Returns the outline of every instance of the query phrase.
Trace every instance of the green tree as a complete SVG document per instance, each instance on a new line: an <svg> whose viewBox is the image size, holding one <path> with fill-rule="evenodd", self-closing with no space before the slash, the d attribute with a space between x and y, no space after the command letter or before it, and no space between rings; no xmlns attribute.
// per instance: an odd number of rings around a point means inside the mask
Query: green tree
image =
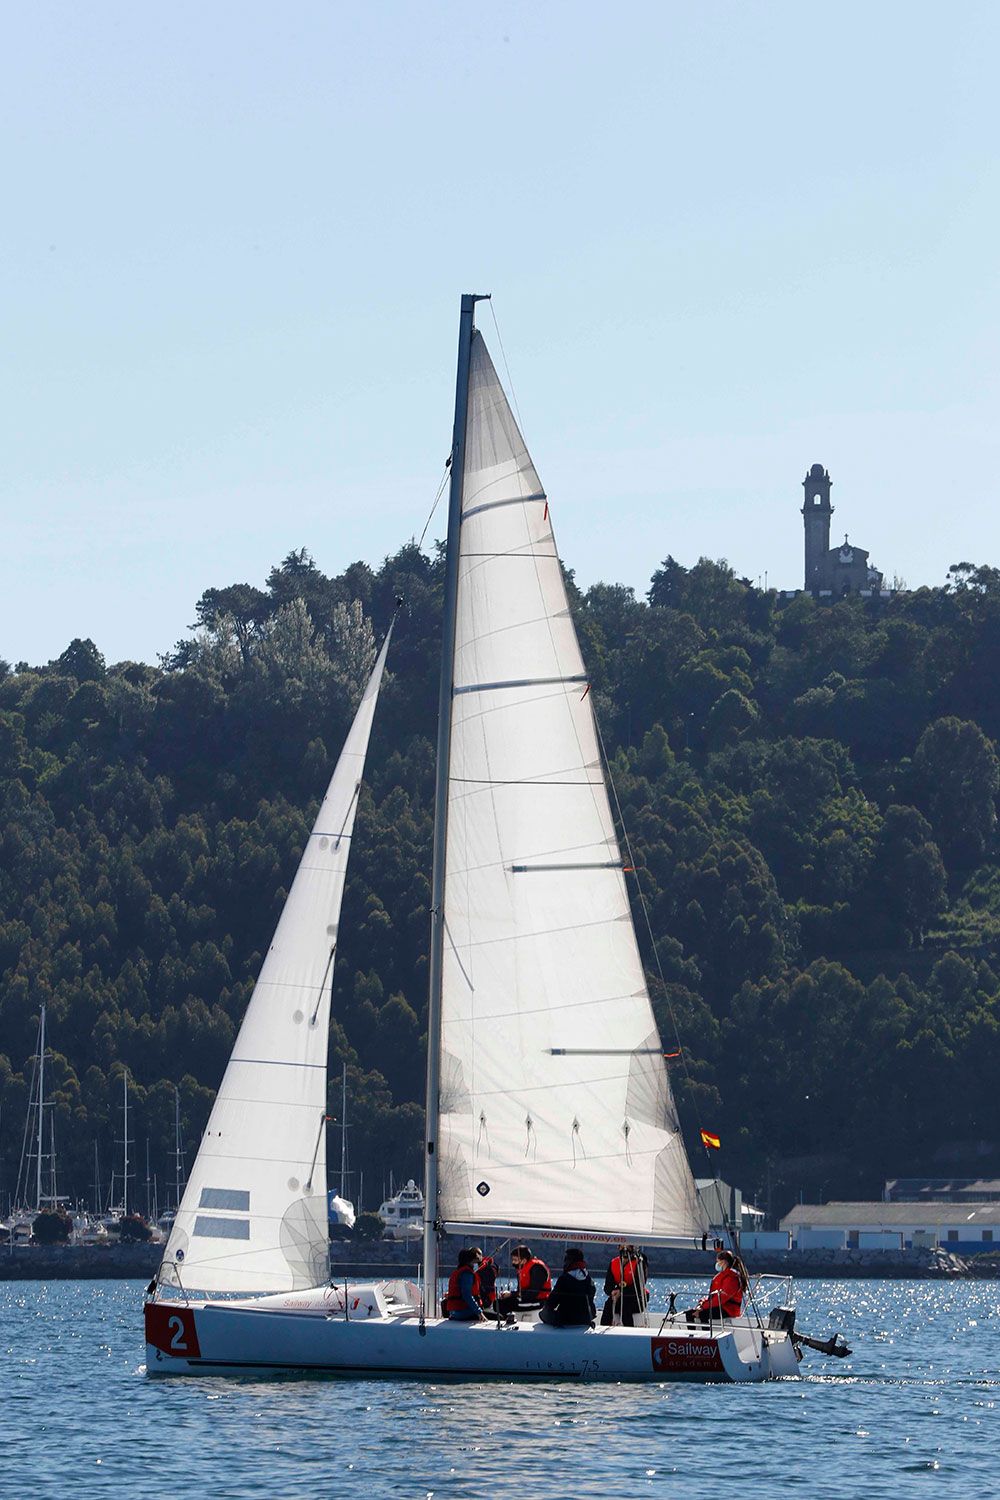
<svg viewBox="0 0 1000 1500"><path fill-rule="evenodd" d="M385 1223L377 1213L365 1211L359 1214L353 1229L353 1237L361 1243L370 1243L381 1239L385 1229Z"/></svg>
<svg viewBox="0 0 1000 1500"><path fill-rule="evenodd" d="M126 1216L122 1216L118 1222L117 1229L120 1243L147 1243L151 1238L152 1232L150 1226L138 1214L134 1213Z"/></svg>
<svg viewBox="0 0 1000 1500"><path fill-rule="evenodd" d="M893 804L887 807L871 867L869 886L860 905L858 919L876 945L921 945L928 922L941 910L945 900L946 882L944 865L929 824L916 808Z"/></svg>
<svg viewBox="0 0 1000 1500"><path fill-rule="evenodd" d="M51 1245L59 1243L67 1243L72 1232L72 1222L67 1214L61 1210L43 1210L34 1219L32 1225L32 1237L39 1245Z"/></svg>
<svg viewBox="0 0 1000 1500"><path fill-rule="evenodd" d="M996 826L995 799L1000 788L1000 766L992 743L976 723L945 717L930 724L920 738L913 758L917 794L947 864L953 868L967 868L981 860L991 843Z"/></svg>

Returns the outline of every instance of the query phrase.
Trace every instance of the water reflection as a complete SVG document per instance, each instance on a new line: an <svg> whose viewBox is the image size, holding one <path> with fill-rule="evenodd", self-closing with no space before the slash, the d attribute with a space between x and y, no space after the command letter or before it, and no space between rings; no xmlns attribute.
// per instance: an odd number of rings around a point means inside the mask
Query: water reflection
<svg viewBox="0 0 1000 1500"><path fill-rule="evenodd" d="M810 1356L799 1379L761 1387L584 1386L571 1382L524 1386L484 1383L184 1380L152 1382L137 1374L142 1357L138 1283L0 1284L0 1396L3 1401L6 1472L30 1474L33 1494L63 1495L68 1471L75 1489L96 1500L131 1493L137 1478L182 1500L194 1497L366 1496L459 1497L464 1500L561 1500L565 1496L629 1500L644 1493L675 1497L716 1490L728 1500L787 1500L787 1495L896 1500L933 1482L935 1496L996 1493L1000 1349L1000 1304L995 1283L800 1282L800 1325L822 1337L839 1328L855 1352L835 1365ZM654 1306L664 1311L669 1288L683 1307L701 1286L695 1282L655 1286Z"/></svg>

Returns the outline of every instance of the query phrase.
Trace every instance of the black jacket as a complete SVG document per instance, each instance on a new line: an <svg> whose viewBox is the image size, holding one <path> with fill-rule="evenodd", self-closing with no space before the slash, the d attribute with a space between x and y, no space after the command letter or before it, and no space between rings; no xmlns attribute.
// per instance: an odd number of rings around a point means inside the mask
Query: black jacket
<svg viewBox="0 0 1000 1500"><path fill-rule="evenodd" d="M560 1274L545 1305L546 1321L556 1320L561 1326L588 1325L596 1318L596 1286L590 1274L583 1267Z"/></svg>

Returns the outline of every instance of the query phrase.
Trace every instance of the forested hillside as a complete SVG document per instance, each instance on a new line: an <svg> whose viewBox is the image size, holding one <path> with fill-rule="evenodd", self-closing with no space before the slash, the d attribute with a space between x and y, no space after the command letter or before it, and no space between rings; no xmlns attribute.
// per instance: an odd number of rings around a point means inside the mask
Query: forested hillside
<svg viewBox="0 0 1000 1500"><path fill-rule="evenodd" d="M726 565L703 561L689 571L667 558L643 600L624 587L599 585L573 598L601 724L664 974L661 984L639 908L636 920L665 1042L679 1035L688 1068L673 1064L690 1140L701 1123L723 1137L711 1166L782 1211L798 1196L877 1193L886 1174L1000 1169L1000 872L996 832L1000 722L1000 571L960 564L945 587L878 601L785 600L739 581ZM441 564L409 547L374 572L361 563L330 579L301 551L273 569L264 590L241 584L208 591L197 604L194 633L156 666L105 662L93 642L77 640L45 667L0 667L0 1205L14 1189L40 1001L47 1004L60 1191L89 1194L96 1139L105 1178L121 1135L121 1067L129 1068L140 1180L146 1137L160 1183L172 1176L173 1084L179 1083L189 1160L358 693L399 594L405 598L380 706L359 817L336 966L331 1059L348 1063L352 1157L377 1201L387 1169L415 1174L420 1160L429 873Z"/></svg>

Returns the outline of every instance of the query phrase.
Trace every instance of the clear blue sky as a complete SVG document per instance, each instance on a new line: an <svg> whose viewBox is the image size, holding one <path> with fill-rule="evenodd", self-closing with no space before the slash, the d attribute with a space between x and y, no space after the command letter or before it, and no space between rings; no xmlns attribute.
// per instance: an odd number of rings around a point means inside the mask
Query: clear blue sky
<svg viewBox="0 0 1000 1500"><path fill-rule="evenodd" d="M359 557L375 563L421 529L449 444L458 299L462 290L492 290L529 445L552 501L562 555L582 583L620 580L642 591L661 557L727 556L740 573L792 588L801 582L801 478L814 460L832 470L836 534L846 529L890 576L939 583L953 560L998 562L998 182L996 81L1000 10L994 3L714 0L703 3L291 3L31 3L6 11L3 97L2 564L0 656L44 662L77 635L93 637L109 659L155 657L184 633L204 587L264 579L270 565L303 544L330 573Z"/></svg>

